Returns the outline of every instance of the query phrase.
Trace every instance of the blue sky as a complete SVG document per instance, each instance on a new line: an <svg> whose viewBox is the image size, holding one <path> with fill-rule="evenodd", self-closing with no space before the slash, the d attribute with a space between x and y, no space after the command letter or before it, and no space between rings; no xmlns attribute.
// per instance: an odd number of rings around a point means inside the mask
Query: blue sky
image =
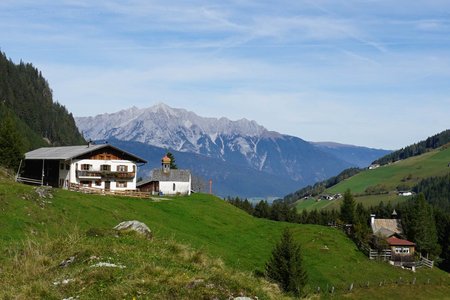
<svg viewBox="0 0 450 300"><path fill-rule="evenodd" d="M43 72L53 90L55 99L66 106L76 116L85 116L121 110L132 106L147 107L162 102L174 107L186 108L204 116L252 119L269 129L315 141L333 141L382 148L395 149L412 143L450 127L450 1L419 0L415 1L338 0L282 1L163 1L13 0L1 0L0 5L0 49L15 61L31 62Z"/></svg>

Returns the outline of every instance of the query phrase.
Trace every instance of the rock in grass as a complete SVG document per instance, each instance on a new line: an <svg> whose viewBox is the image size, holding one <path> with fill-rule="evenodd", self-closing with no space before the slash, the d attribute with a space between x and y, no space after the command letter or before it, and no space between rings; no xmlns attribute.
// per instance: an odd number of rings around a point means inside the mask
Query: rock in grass
<svg viewBox="0 0 450 300"><path fill-rule="evenodd" d="M35 188L35 192L38 194L39 198L53 198L52 191L52 187L50 186L40 186Z"/></svg>
<svg viewBox="0 0 450 300"><path fill-rule="evenodd" d="M147 225L141 222L135 220L131 221L126 221L122 222L113 228L116 230L125 232L130 231L134 231L144 236L148 239L152 239L152 235L151 231Z"/></svg>
<svg viewBox="0 0 450 300"><path fill-rule="evenodd" d="M59 267L63 267L63 268L68 266L74 262L75 260L75 256L72 256L62 261L59 265Z"/></svg>

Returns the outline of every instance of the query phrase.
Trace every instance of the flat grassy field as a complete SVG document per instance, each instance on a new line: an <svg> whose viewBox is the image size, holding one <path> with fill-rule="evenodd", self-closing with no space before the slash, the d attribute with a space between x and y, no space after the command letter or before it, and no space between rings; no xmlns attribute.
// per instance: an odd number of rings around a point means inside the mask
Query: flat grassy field
<svg viewBox="0 0 450 300"><path fill-rule="evenodd" d="M385 185L391 191L395 190L396 186L400 184L405 184L411 187L422 179L433 176L441 176L450 172L448 165L450 161L450 148L442 148L429 152L419 156L413 157L371 170L367 170L341 182L331 188L327 189L326 193L342 193L349 189L355 194L364 193L367 187L379 184Z"/></svg>
<svg viewBox="0 0 450 300"><path fill-rule="evenodd" d="M167 279L158 283L169 287L161 291L149 284L147 292L157 289L148 298L163 299L178 289L183 290L185 300L206 292L203 285L193 292L185 288L189 282L199 277L208 279L216 286L224 286L223 293L236 293L241 290L264 299L277 299L282 296L269 285L250 274L262 272L273 247L286 225L293 229L296 239L302 244L305 263L309 276L309 292L321 287L321 291L334 286L337 294L342 295L351 283L361 287L368 281L373 283L381 281L394 282L400 277L406 282L412 282L415 277L418 283L431 282L430 288L437 287L437 294L441 299L450 294L449 275L437 269L421 269L415 273L390 266L385 263L369 261L340 230L321 226L291 224L255 218L217 198L202 194L157 201L151 200L83 194L55 189L53 199L40 199L31 187L0 179L0 203L1 207L0 232L1 266L6 272L0 273L0 287L7 282L9 294L25 289L24 295L33 295L33 286L22 287L24 280L14 280L24 276L17 264L30 243L38 245L30 249L43 249L28 257L42 257L42 272L34 274L46 282L35 288L43 293L49 281L72 275L77 285L69 289L57 288L57 295L67 296L77 294L88 299L107 291L112 298L122 299L144 290L139 284L138 275L146 270L141 268L143 262L152 262L149 273L155 278L153 271ZM154 232L156 253L149 250L147 242L129 237L123 239L108 235L98 238L86 237L86 232L107 232L123 220L138 220L147 224ZM126 265L126 269L109 271L95 275L87 266L87 258L92 255L111 258ZM83 252L84 262L66 274L56 267L61 260L74 254ZM201 256L200 260L218 268L217 272L208 273L196 262L195 253ZM187 274L174 283L169 280L169 274ZM223 282L216 278L221 260L223 264ZM22 265L32 264L40 259L25 260ZM73 243L63 241L72 237ZM118 287L124 281L124 290ZM252 288L251 279L257 280ZM426 293L420 289L416 293Z"/></svg>

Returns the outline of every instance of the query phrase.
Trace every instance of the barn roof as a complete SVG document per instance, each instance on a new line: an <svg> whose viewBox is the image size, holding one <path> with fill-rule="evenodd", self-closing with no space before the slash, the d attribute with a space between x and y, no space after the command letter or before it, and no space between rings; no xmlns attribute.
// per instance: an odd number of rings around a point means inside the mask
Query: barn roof
<svg viewBox="0 0 450 300"><path fill-rule="evenodd" d="M121 152L125 155L130 157L134 161L142 163L146 163L147 161L139 157L118 148L109 144L103 144L99 145L84 145L74 146L52 147L44 147L25 153L25 159L30 160L66 160L73 159L78 157L95 151L100 149L107 148L113 149L117 151Z"/></svg>
<svg viewBox="0 0 450 300"><path fill-rule="evenodd" d="M394 246L415 246L415 243L408 241L409 240L400 239L394 236L390 237L385 241L387 241L389 245Z"/></svg>
<svg viewBox="0 0 450 300"><path fill-rule="evenodd" d="M395 234L402 234L402 230L400 222L400 220L396 219L374 219L374 221L372 225L371 223L372 230L375 235L379 235L383 237L389 237Z"/></svg>

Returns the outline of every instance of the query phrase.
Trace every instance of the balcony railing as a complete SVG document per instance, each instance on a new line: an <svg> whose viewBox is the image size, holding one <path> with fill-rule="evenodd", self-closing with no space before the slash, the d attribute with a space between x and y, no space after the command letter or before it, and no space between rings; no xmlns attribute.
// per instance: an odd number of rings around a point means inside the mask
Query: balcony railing
<svg viewBox="0 0 450 300"><path fill-rule="evenodd" d="M80 177L87 178L108 178L127 179L133 179L135 176L135 172L112 171L91 170L77 170L77 177L80 178Z"/></svg>

